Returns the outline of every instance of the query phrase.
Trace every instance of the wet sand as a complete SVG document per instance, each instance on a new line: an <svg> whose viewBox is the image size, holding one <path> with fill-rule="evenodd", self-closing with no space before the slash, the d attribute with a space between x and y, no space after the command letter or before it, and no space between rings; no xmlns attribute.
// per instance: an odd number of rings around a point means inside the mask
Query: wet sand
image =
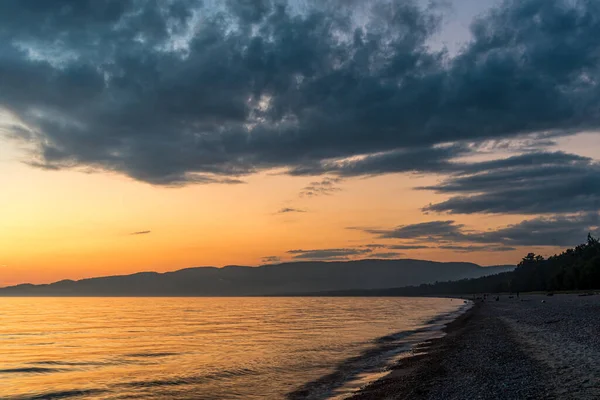
<svg viewBox="0 0 600 400"><path fill-rule="evenodd" d="M556 295L551 297L540 295L523 295L520 299L501 296L500 301L489 300L484 303L477 303L473 308L446 327L447 336L424 343L416 348L413 356L401 360L394 368L391 374L367 387L354 396L352 400L391 399L442 399L446 400L473 399L600 399L600 295L583 297L576 295Z"/></svg>

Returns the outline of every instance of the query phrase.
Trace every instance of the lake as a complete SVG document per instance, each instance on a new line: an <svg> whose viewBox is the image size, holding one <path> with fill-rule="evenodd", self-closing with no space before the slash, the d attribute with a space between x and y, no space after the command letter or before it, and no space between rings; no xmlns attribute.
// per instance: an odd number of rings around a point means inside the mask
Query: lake
<svg viewBox="0 0 600 400"><path fill-rule="evenodd" d="M384 374L389 363L409 351L412 344L440 334L440 328L466 305L461 300L418 298L344 298L306 297L254 298L0 298L0 398L5 399L218 399L317 399L344 398L366 382Z"/></svg>

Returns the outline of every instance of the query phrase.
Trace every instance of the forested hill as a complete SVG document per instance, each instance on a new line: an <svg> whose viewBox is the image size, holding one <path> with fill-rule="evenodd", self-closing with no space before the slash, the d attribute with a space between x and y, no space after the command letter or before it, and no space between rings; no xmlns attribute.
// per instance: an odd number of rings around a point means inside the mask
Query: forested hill
<svg viewBox="0 0 600 400"><path fill-rule="evenodd" d="M600 289L600 241L589 234L587 242L546 259L542 256L530 253L520 262L515 270L485 277L427 284L390 289L365 291L359 290L327 293L327 295L341 295L348 296L352 295L369 296L417 296L514 292L590 290Z"/></svg>
<svg viewBox="0 0 600 400"><path fill-rule="evenodd" d="M76 281L67 280L45 285L19 285L0 289L0 296L234 296L292 294L326 291L336 291L354 289L378 289L432 283L436 281L474 278L514 269L514 266L482 267L476 264L451 262L445 263L421 260L402 259L394 260L378 260L374 259L342 262L297 262L255 267L229 266L221 268L207 267L192 268L166 273L147 272L130 275L93 278Z"/></svg>

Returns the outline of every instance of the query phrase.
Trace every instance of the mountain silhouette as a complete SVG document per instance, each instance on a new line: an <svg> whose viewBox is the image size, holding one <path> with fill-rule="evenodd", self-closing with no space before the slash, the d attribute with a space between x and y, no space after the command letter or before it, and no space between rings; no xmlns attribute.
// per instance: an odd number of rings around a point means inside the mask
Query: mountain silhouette
<svg viewBox="0 0 600 400"><path fill-rule="evenodd" d="M475 278L512 270L515 266L482 267L476 264L461 262L440 262L406 259L397 260L367 260L336 262L295 262L255 267L240 266L212 267L198 267L163 273L145 272L130 275L102 277L79 280L64 280L50 284L37 285L25 284L0 289L0 296L243 296L288 294L355 289L378 289L469 278Z"/></svg>

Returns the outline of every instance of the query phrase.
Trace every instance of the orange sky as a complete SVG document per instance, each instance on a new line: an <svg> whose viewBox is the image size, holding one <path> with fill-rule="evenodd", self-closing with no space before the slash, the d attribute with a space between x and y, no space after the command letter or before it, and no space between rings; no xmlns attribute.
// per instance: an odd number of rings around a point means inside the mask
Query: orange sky
<svg viewBox="0 0 600 400"><path fill-rule="evenodd" d="M2 63L0 110L0 286L149 271L170 271L193 266L258 265L265 262L351 255L350 259L372 256L475 262L482 265L516 264L528 251L548 255L561 251L555 247L513 247L513 243L570 244L585 240L583 232L600 232L597 207L600 142L598 132L568 134L599 125L595 112L599 78L588 68L600 48L581 40L594 32L586 3L554 2L531 18L536 3L483 0L392 2L348 2L342 9L326 2L289 0L286 7L257 7L249 14L244 2L208 2L180 7L132 3L107 16L101 6L78 15L77 7L47 9L34 2L15 2L2 16L7 51ZM392 174L336 181L329 195L307 196L305 187L328 176L294 177L266 168L275 165L309 171L363 176L391 171L454 171L454 176ZM493 160L523 155L505 176L501 166L491 174L454 170L458 162ZM243 184L189 184L195 179L237 179L239 171L261 173L241 177ZM116 172L68 170L72 163L84 167L99 165ZM429 248L393 251L390 246L415 244ZM433 205L456 214L424 212L422 208ZM557 27L555 20L578 20L569 27ZM168 188L159 183L186 182L184 187ZM441 195L415 187L436 186ZM455 205L440 204L451 197Z"/></svg>
<svg viewBox="0 0 600 400"><path fill-rule="evenodd" d="M155 187L117 174L68 171L42 171L19 162L24 154L7 141L3 141L0 156L1 213L0 238L0 286L26 282L39 283L112 274L124 274L147 270L168 271L192 266L237 264L258 265L264 256L279 256L283 261L291 259L285 252L291 249L347 248L380 241L363 232L345 229L350 226L389 227L439 219L439 215L423 215L420 207L444 197L411 188L436 181L436 177L418 177L403 175L390 175L373 178L347 180L338 185L341 190L330 195L307 198L299 196L301 189L316 178L298 178L266 173L249 177L244 185L195 185L182 188ZM485 265L517 262L528 249L496 253L463 253L427 249L403 251L405 257L448 261L452 260L471 261ZM523 216L474 216L451 217L473 229L484 230L522 221ZM596 156L593 135L582 135L564 141L560 144L585 155ZM302 208L306 213L276 214L284 207ZM139 231L152 231L148 234L130 235ZM554 249L545 248L546 254Z"/></svg>

